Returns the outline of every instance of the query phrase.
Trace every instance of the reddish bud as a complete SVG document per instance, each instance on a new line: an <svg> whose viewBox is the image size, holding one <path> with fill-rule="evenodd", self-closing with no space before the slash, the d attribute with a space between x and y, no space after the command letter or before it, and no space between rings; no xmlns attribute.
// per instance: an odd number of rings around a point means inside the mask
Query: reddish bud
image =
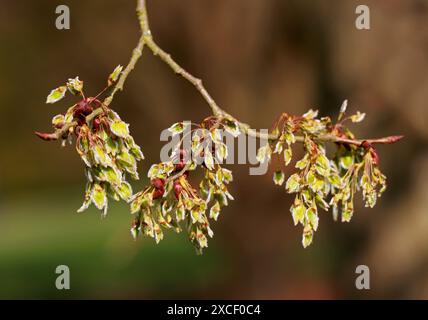
<svg viewBox="0 0 428 320"><path fill-rule="evenodd" d="M371 144L367 141L366 140L361 143L361 147L365 148L367 151L370 147L371 149Z"/></svg>
<svg viewBox="0 0 428 320"><path fill-rule="evenodd" d="M35 134L36 135L43 140L47 141L51 141L56 140L58 139L55 133L46 133L34 132Z"/></svg>
<svg viewBox="0 0 428 320"><path fill-rule="evenodd" d="M173 187L175 196L178 200L179 198L179 197L183 189L183 188L179 182L177 182L179 181L175 182Z"/></svg>
<svg viewBox="0 0 428 320"><path fill-rule="evenodd" d="M391 136L387 138L389 144L390 143L394 143L399 141L405 137L403 135L399 135L397 136Z"/></svg>
<svg viewBox="0 0 428 320"><path fill-rule="evenodd" d="M374 164L377 166L379 165L379 157L375 149L373 148L370 149L370 154L372 158Z"/></svg>
<svg viewBox="0 0 428 320"><path fill-rule="evenodd" d="M92 101L91 98L86 98L82 100L75 106L73 114L75 118L83 119L93 111L93 109L91 105L90 105Z"/></svg>
<svg viewBox="0 0 428 320"><path fill-rule="evenodd" d="M101 120L99 118L95 118L93 121L93 128L94 130L98 130L101 123Z"/></svg>
<svg viewBox="0 0 428 320"><path fill-rule="evenodd" d="M153 194L153 198L154 200L159 198L163 196L165 191L164 187L157 189L154 190Z"/></svg>
<svg viewBox="0 0 428 320"><path fill-rule="evenodd" d="M152 187L153 186L157 189L164 189L165 184L165 180L163 179L158 178L151 180Z"/></svg>

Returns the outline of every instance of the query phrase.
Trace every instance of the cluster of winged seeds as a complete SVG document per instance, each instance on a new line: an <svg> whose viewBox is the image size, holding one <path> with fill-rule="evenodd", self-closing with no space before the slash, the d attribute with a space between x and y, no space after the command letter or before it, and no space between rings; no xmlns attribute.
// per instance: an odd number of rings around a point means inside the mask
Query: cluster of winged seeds
<svg viewBox="0 0 428 320"><path fill-rule="evenodd" d="M208 239L214 235L210 225L210 219L217 220L222 207L228 205L228 201L233 199L226 186L233 180L231 171L221 167L222 162L227 156L227 149L219 134L219 126L223 126L233 134L237 134L237 127L232 125L227 121L218 121L211 119L199 125L194 125L200 129L189 131L192 143L190 149L185 149L181 139L173 151L170 161L153 165L148 173L151 183L141 191L134 195L131 204L131 211L135 216L131 231L135 239L140 233L153 238L158 242L163 239L163 229L172 229L179 233L184 229L188 234L189 239L194 245L199 254L208 244ZM203 177L199 184L199 188L193 187L189 179L190 173L200 167L203 171ZM192 124L182 122L172 125L169 130L175 135L186 134L184 130Z"/></svg>
<svg viewBox="0 0 428 320"><path fill-rule="evenodd" d="M83 205L78 211L82 212L93 204L106 215L108 207L108 198L128 201L134 216L131 231L134 238L141 234L153 238L157 243L163 239L163 229L172 229L179 233L184 229L199 254L208 246L208 239L214 235L210 225L211 220L217 220L221 210L233 198L228 190L228 185L232 180L232 171L221 167L228 154L228 149L223 140L225 131L235 137L242 133L238 122L229 116L210 116L200 123L178 122L169 128L172 136L180 138L172 151L169 160L153 165L148 172L149 184L141 191L134 194L127 178L138 180L137 162L143 159L143 153L130 134L128 124L122 121L120 116L97 98L116 82L123 68L119 65L109 77L107 86L97 97L85 97L82 81L77 77L69 80L65 85L52 90L47 99L47 103L53 103L62 99L68 91L82 99L63 114L56 115L52 120L55 133L35 133L44 140L62 140L64 144L75 141L76 150L84 163L87 181ZM319 225L319 210L331 211L335 220L340 216L343 222L350 222L354 212L354 197L357 192L361 192L366 205L372 208L386 188L386 178L380 170L377 152L371 142L366 140L356 140L353 133L344 125L348 122L360 123L366 115L359 112L350 116L346 115L347 102L345 100L338 118L334 123L329 117L318 117L318 112L311 110L301 116L281 115L275 124L267 142L257 151L257 160L262 163L269 162L274 154L282 154L284 166L289 166L293 159L293 147L297 142L302 143L304 156L293 164L297 171L286 180L284 170L275 171L273 179L276 185L285 185L285 192L296 195L290 209L295 225L301 224L303 228L302 242L304 247L310 246ZM190 174L199 168L203 171L203 178L195 187L189 179ZM327 142L336 144L335 152L327 152ZM390 143L397 141L402 137L392 136Z"/></svg>
<svg viewBox="0 0 428 320"><path fill-rule="evenodd" d="M354 212L354 194L361 190L367 207L374 207L377 199L386 190L386 178L379 169L379 161L376 151L372 145L366 141L359 143L341 143L341 141L350 141L355 138L351 131L344 124L348 121L356 123L362 121L366 115L359 112L346 118L346 100L343 105L337 122L333 123L329 117L317 118L319 112L311 110L302 116L297 117L283 114L273 130L278 139L272 139L258 151L258 158L260 162L269 161L272 154L283 154L285 167L292 162L292 147L298 137L303 141L304 157L295 163L295 167L298 171L290 176L285 184L286 191L291 194L297 194L290 209L295 225L300 224L304 227L302 241L304 248L312 243L314 232L318 229L319 221L319 208L327 211L332 208L333 217L336 221L341 211L341 220L349 223ZM280 169L274 173L273 181L277 185L282 185L285 181L285 173ZM327 142L336 142L336 151L329 157L326 151Z"/></svg>
<svg viewBox="0 0 428 320"><path fill-rule="evenodd" d="M67 91L81 98L79 102L68 108L65 114L59 114L53 117L52 124L56 131L54 134L36 133L40 138L47 140L61 139L64 146L67 141L71 144L74 139L76 150L84 163L87 181L83 204L78 212L85 211L92 203L106 215L108 207L108 198L129 201L133 193L130 185L127 181L127 176L138 181L137 162L143 159L143 153L130 134L128 124L122 121L118 114L106 106L96 97L85 97L83 89L83 82L77 77L69 80L66 84L51 91L47 99L47 103L54 103L62 99ZM123 68L119 65L108 78L108 85L106 89L116 82Z"/></svg>

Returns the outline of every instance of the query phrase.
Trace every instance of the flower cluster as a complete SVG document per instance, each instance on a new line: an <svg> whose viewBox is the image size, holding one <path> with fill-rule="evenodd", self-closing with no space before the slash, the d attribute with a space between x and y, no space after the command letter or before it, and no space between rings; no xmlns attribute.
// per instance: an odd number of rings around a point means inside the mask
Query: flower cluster
<svg viewBox="0 0 428 320"><path fill-rule="evenodd" d="M281 115L270 133L257 132L249 125L238 121L217 105L200 80L181 67L171 56L155 43L150 29L145 1L137 1L137 13L142 35L125 69L119 66L109 76L106 88L95 97L85 97L82 81L77 77L50 92L46 102L50 104L61 100L67 92L80 97L80 101L69 108L66 113L55 116L52 121L54 133L36 133L43 141L62 140L63 145L73 142L75 136L76 150L84 163L87 180L84 202L78 212L85 211L92 203L106 215L108 207L108 198L129 201L134 218L131 231L134 238L141 234L154 238L157 243L163 238L163 229L186 230L198 253L208 246L208 239L214 235L209 223L218 219L221 210L233 198L227 188L232 179L232 172L222 167L223 162L228 156L228 150L223 140L223 133L227 132L234 137L243 134L256 138L268 139L268 143L259 148L256 159L262 163L269 163L273 154L283 155L285 167L291 164L293 156L293 145L302 142L305 155L294 164L297 171L286 180L283 170L275 171L273 179L276 185L285 185L286 192L296 195L290 210L295 224L303 225L303 247L310 246L319 224L318 211L332 209L334 220L341 214L341 220L347 222L351 220L354 210L354 194L360 190L367 207L373 207L386 187L386 177L381 173L375 144L390 144L398 141L404 136L391 136L378 139L358 140L344 124L347 120L356 123L362 121L366 115L359 112L351 116L346 116L347 101L343 104L336 122L327 117L318 118L318 112L311 110L302 116ZM134 195L126 177L138 179L137 162L143 159L142 151L130 134L129 127L109 106L116 92L123 89L124 82L140 58L143 46L148 48L175 72L191 83L211 108L213 116L206 118L199 124L179 122L168 128L174 138L180 137L166 162L161 153L162 162L151 167L148 173L150 184ZM190 174L199 168L203 171L203 177L198 184L191 183ZM326 151L326 143L334 143L337 147L333 155ZM97 98L112 88L109 96L102 101Z"/></svg>
<svg viewBox="0 0 428 320"><path fill-rule="evenodd" d="M292 153L291 147L296 141L297 137L302 140L305 154L303 158L295 163L295 167L299 171L290 176L285 183L285 188L288 193L297 195L290 209L295 226L300 223L303 227L302 243L305 248L312 243L314 232L318 229L319 221L319 208L328 211L331 207L335 221L341 208L341 220L348 223L351 219L354 211L354 194L361 189L367 207L374 207L376 200L386 188L386 178L380 171L378 157L375 148L367 141L358 142L349 129L344 126L345 122L349 120L355 123L362 121L365 115L360 113L345 118L346 106L346 100L342 107L337 123L333 123L329 117L317 118L318 112L311 110L302 116L298 117L283 114L276 124L273 132L278 138L269 140L267 144L258 150L258 161L269 161L273 153L283 153L285 165L291 163ZM280 169L274 173L273 182L278 185L283 185L285 181L285 173ZM326 142L335 142L337 146L335 153L329 158L326 149Z"/></svg>
<svg viewBox="0 0 428 320"><path fill-rule="evenodd" d="M129 201L132 195L132 189L130 185L126 180L127 175L136 180L140 179L137 172L137 161L143 160L143 155L140 148L134 141L133 137L129 133L128 126L113 110L108 110L106 114L102 114L93 120L91 128L88 124L82 124L77 133L76 149L86 166L85 170L88 181L86 188L84 203L78 212L84 211L92 203L106 214L108 206L108 197L117 201L121 199Z"/></svg>
<svg viewBox="0 0 428 320"><path fill-rule="evenodd" d="M57 133L52 134L36 133L41 139L49 140L59 133L64 145L68 140L71 144L74 136L76 149L85 165L85 171L87 182L83 204L78 212L84 211L92 203L106 215L108 207L108 197L118 200L130 201L132 194L132 188L126 179L127 175L134 179L138 180L137 162L143 159L142 151L129 132L129 125L122 121L118 114L106 106L96 97L85 97L83 89L83 82L78 77L68 80L66 85L52 90L47 99L47 103L54 103L62 99L68 90L74 95L81 96L81 101L69 108L65 114L60 114L53 117L52 124ZM107 88L116 82L122 69L119 65L109 77Z"/></svg>
<svg viewBox="0 0 428 320"><path fill-rule="evenodd" d="M170 161L153 165L147 174L151 182L140 192L134 195L131 204L131 211L135 216L131 230L132 235L136 238L140 233L153 238L158 242L164 238L162 228L175 230L177 232L181 232L183 228L187 231L189 239L194 245L199 254L208 244L208 239L214 235L210 225L210 219L217 220L222 207L228 205L228 201L233 199L226 186L232 181L232 172L221 167L222 162L227 156L227 148L220 138L217 130L219 126L227 127L230 132L237 133L237 128L227 121L221 121L211 118L205 120L201 125L195 125L197 129L184 132L192 124L177 123L170 127L170 131L175 135L183 134L183 138L187 135L191 135L191 147L186 150L183 146L183 139L177 144L172 153ZM197 188L193 187L189 177L191 172L199 167L203 169L204 175Z"/></svg>

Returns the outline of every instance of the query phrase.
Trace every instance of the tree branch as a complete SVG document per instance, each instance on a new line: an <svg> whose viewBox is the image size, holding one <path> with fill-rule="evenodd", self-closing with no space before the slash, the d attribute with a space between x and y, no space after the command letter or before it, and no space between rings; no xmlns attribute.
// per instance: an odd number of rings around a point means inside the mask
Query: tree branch
<svg viewBox="0 0 428 320"><path fill-rule="evenodd" d="M343 138L332 135L324 135L314 139L317 141L324 142L329 142L347 144L351 145L362 146L365 144L369 145L380 144L392 144L397 142L403 138L405 136L399 135L395 136L391 136L375 139L353 139Z"/></svg>
<svg viewBox="0 0 428 320"><path fill-rule="evenodd" d="M150 27L146 4L146 0L137 0L137 6L136 10L141 32L140 38L136 47L133 51L131 58L109 96L104 100L103 104L106 108L110 105L116 93L123 90L124 84L128 76L135 67L142 54L144 47L146 46L175 72L192 84L211 108L213 115L221 119L225 118L236 122L242 132L250 136L263 139L275 140L279 138L279 134L267 133L263 133L251 128L250 125L239 121L220 107L211 96L204 86L202 80L192 75L182 67L172 58L170 54L164 51L153 39ZM360 146L365 142L372 144L391 144L401 140L404 136L394 136L375 139L368 139L358 140L342 138L332 135L324 135L316 138L316 141L325 142L332 142L356 145ZM53 134L35 133L41 138L45 140L56 140L60 138L72 127L76 126L78 122L73 122L57 130ZM86 118L88 122L103 112L101 109L97 109ZM304 142L304 137L298 136L295 141Z"/></svg>
<svg viewBox="0 0 428 320"><path fill-rule="evenodd" d="M212 111L214 116L221 118L227 118L236 122L241 130L243 132L249 136L264 139L276 140L280 137L276 134L268 133L262 133L251 128L250 124L242 123L218 106L218 105L208 92L204 86L202 80L192 75L177 63L171 56L171 55L158 46L154 40L149 25L149 20L146 5L146 0L138 0L138 15L145 43L155 56L157 56L171 68L175 73L180 75L194 86L208 104ZM394 143L403 138L402 136L384 137L386 138L375 139L355 140L342 138L332 135L326 135L317 137L316 141L329 142L333 142L356 145L360 146L365 141L371 144L389 144ZM299 142L304 142L304 137L296 137Z"/></svg>

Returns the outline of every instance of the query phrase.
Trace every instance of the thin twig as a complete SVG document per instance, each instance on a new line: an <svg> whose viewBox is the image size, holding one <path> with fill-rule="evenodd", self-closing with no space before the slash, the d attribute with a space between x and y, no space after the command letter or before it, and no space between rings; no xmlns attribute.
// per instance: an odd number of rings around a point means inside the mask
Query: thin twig
<svg viewBox="0 0 428 320"><path fill-rule="evenodd" d="M336 136L330 135L331 136L326 135L319 138L323 138L325 142L332 142L348 144L360 146L363 146L364 143L367 143L368 145L379 144L392 144L397 142L403 138L405 137L401 135L391 136L375 139L355 139L341 138Z"/></svg>

